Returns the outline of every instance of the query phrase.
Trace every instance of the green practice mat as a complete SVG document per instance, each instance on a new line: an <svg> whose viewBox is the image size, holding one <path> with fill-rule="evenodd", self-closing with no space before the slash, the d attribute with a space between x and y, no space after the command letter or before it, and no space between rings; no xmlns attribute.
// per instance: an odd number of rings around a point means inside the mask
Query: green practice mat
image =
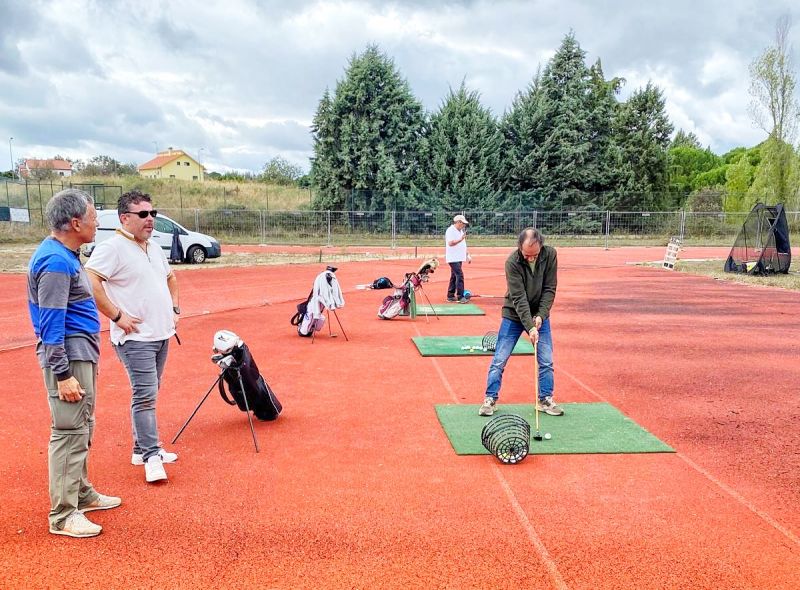
<svg viewBox="0 0 800 590"><path fill-rule="evenodd" d="M676 452L672 448L624 415L608 403L570 403L561 405L565 412L564 416L555 417L540 412L540 434L551 433L553 439L530 442L530 454L615 454L638 453L665 453ZM535 432L535 408L533 404L500 404L492 417L478 416L479 405L448 404L435 406L438 418L447 435L456 454L461 455L490 454L481 443L481 432L486 423L496 416L504 414L516 414L525 419L531 426L531 437Z"/></svg>
<svg viewBox="0 0 800 590"><path fill-rule="evenodd" d="M481 348L483 336L419 336L411 338L423 357L432 356L494 356L494 351L485 351ZM528 338L520 338L512 352L513 355L533 355L533 347ZM471 346L473 350L462 350L463 346Z"/></svg>
<svg viewBox="0 0 800 590"><path fill-rule="evenodd" d="M464 304L437 304L429 305L417 304L416 309L417 315L434 315L434 312L439 315L448 316L481 316L486 314L479 306L470 303Z"/></svg>

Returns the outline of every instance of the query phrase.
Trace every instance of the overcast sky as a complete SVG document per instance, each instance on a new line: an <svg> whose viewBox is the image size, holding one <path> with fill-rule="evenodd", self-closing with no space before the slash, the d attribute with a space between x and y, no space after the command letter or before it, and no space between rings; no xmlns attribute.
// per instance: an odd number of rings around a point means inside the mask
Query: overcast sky
<svg viewBox="0 0 800 590"><path fill-rule="evenodd" d="M435 111L450 88L464 80L499 117L551 56L571 29L592 63L600 57L607 78L619 75L627 80L622 98L651 80L664 91L669 115L676 128L692 131L718 154L738 145L754 146L765 137L748 116L748 65L773 39L778 16L789 13L794 24L789 38L800 48L800 5L799 1L705 0L659 2L567 0L437 2L200 0L82 0L0 0L0 147L2 171L10 167L9 139L14 158L63 156L85 159L102 153L138 165L153 157L156 149L180 148L201 159L210 170L258 170L272 157L281 156L307 169L312 147L309 127L322 93L342 78L349 58L374 43L390 56L426 109Z"/></svg>

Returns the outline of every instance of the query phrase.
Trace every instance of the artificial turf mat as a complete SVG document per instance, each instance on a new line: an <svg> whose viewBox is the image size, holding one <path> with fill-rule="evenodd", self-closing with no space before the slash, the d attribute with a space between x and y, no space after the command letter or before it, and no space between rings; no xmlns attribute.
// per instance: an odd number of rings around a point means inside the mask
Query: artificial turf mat
<svg viewBox="0 0 800 590"><path fill-rule="evenodd" d="M552 440L530 441L530 454L611 454L676 452L672 448L628 418L608 403L570 403L560 404L566 413L558 418L540 412L540 431L542 435L548 432L552 434ZM481 443L481 432L486 423L497 415L516 414L524 418L531 426L531 438L535 432L535 408L533 404L499 404L493 417L478 416L479 405L452 404L435 406L438 418L456 454L461 455L490 454Z"/></svg>
<svg viewBox="0 0 800 590"><path fill-rule="evenodd" d="M446 316L473 316L485 315L485 312L478 306L470 303L464 304L434 304L430 305L422 304L417 304L416 309L417 315L432 315L436 314Z"/></svg>
<svg viewBox="0 0 800 590"><path fill-rule="evenodd" d="M483 336L419 336L411 338L423 357L432 356L494 356L494 351L484 351L480 348L482 344ZM533 355L533 347L528 338L520 338L511 354L515 355ZM462 346L472 346L474 350L462 350Z"/></svg>

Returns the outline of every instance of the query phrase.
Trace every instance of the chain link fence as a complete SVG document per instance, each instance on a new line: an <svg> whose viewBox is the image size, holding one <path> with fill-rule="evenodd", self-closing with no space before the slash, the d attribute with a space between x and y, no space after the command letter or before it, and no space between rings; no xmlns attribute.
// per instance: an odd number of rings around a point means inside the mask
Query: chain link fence
<svg viewBox="0 0 800 590"><path fill-rule="evenodd" d="M669 211L578 211L528 210L492 211L470 210L448 211L332 211L223 208L210 209L158 207L159 211L191 230L209 234L225 243L255 243L341 246L358 245L400 246L407 245L441 245L446 230L455 214L464 214L469 221L469 245L509 245L525 227L537 227L551 242L562 245L611 246L634 245L665 245L672 236L681 238L685 244L704 245L731 245L748 213ZM43 206L53 194L72 184L58 181L30 184L9 181L0 186L0 221L18 222L36 226L43 226ZM72 185L87 191L94 196L97 203L116 203L122 187L103 185ZM793 241L800 244L800 212L786 212Z"/></svg>
<svg viewBox="0 0 800 590"><path fill-rule="evenodd" d="M699 245L731 245L748 213L685 212L551 211L465 211L443 212L415 211L284 211L248 210L158 209L188 229L212 235L223 242L236 243L289 244L338 246L359 245L374 245L394 247L406 245L439 245L455 214L464 214L470 222L468 232L470 245L505 245L514 241L521 230L527 227L537 227L552 242L563 245L610 246L633 245L664 245L674 236L681 238L684 243ZM790 213L786 214L790 222L790 229L800 240L800 213Z"/></svg>

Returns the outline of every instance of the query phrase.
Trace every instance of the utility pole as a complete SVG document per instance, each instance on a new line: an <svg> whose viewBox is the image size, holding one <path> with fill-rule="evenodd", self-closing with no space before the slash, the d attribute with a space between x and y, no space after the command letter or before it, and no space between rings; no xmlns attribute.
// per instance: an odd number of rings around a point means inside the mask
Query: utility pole
<svg viewBox="0 0 800 590"><path fill-rule="evenodd" d="M9 141L9 152L10 156L11 166L12 180L14 177L14 167L15 169L14 163L12 147L12 142L14 138L10 136Z"/></svg>

